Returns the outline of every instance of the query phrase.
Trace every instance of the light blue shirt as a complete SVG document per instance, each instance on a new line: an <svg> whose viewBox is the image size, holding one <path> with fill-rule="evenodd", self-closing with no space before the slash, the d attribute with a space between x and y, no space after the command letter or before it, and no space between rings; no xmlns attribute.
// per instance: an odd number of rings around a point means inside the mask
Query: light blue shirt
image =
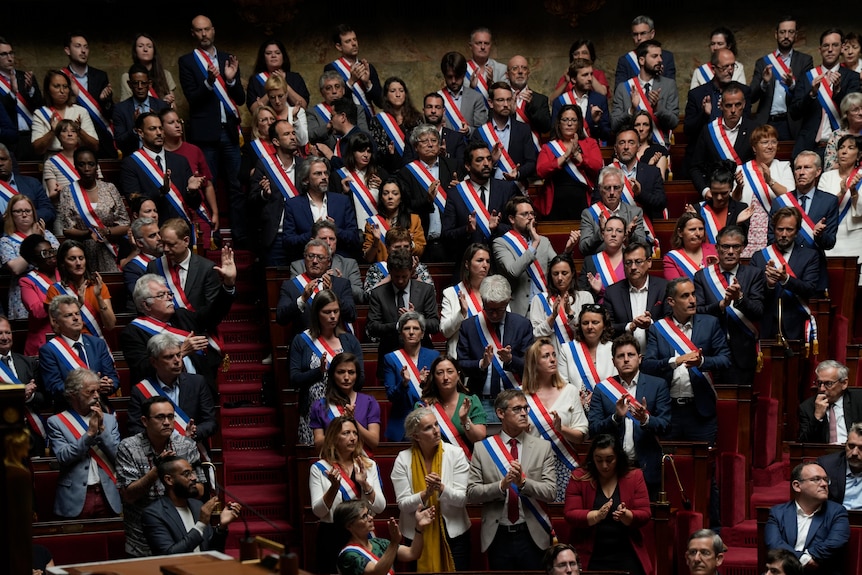
<svg viewBox="0 0 862 575"><path fill-rule="evenodd" d="M849 464L846 465L846 482L843 503L844 507L849 510L858 510L862 509L862 472L855 474L850 470Z"/></svg>
<svg viewBox="0 0 862 575"><path fill-rule="evenodd" d="M429 220L428 240L440 238L442 228L441 215L435 203L433 209L434 210L430 213ZM434 180L439 180L439 161L435 161L433 165L423 164L432 176ZM441 185L446 186L446 183L441 182Z"/></svg>
<svg viewBox="0 0 862 575"><path fill-rule="evenodd" d="M787 113L788 110L786 101L788 93L784 88L783 84L781 84L782 78L781 70L773 70L775 86L773 94L773 98L770 109L770 115L777 115ZM779 53L781 59L790 69L791 60L793 51L791 50L786 56Z"/></svg>

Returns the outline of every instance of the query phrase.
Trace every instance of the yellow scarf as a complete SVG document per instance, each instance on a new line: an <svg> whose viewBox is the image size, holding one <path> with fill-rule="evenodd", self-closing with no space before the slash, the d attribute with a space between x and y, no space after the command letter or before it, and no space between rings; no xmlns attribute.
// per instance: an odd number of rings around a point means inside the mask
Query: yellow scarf
<svg viewBox="0 0 862 575"><path fill-rule="evenodd" d="M455 572L454 561L446 539L442 515L438 496L436 492L425 502L429 506L434 506L436 513L434 521L429 525L425 527L423 532L424 542L423 550L417 565L417 571L429 573ZM419 448L414 446L412 450L411 470L412 476L412 486L414 493L423 492L426 488L425 476L430 472L425 469L424 458ZM442 465L443 449L441 441L432 461L432 467L430 471L442 476Z"/></svg>

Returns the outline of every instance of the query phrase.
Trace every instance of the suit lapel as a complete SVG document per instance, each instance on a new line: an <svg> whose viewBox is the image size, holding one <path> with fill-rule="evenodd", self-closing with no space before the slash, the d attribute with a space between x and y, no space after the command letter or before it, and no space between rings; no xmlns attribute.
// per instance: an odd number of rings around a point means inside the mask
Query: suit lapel
<svg viewBox="0 0 862 575"><path fill-rule="evenodd" d="M817 534L824 520L825 514L825 507L826 503L823 503L821 508L813 515L805 544L806 549L810 546L812 541Z"/></svg>

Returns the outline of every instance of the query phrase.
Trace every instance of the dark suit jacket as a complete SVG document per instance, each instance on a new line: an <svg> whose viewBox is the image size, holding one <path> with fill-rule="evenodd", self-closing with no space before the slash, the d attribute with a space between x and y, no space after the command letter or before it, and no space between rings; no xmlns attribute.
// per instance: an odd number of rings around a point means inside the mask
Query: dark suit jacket
<svg viewBox="0 0 862 575"><path fill-rule="evenodd" d="M488 370L492 370L492 382L499 381L499 376L491 365L483 371L479 366L483 357L485 348L479 334L478 321L474 318L461 323L457 351L459 364L467 379L467 385L471 394L482 394ZM524 317L512 312L507 312L504 320L502 346L512 346L512 359L510 364L503 367L519 376L523 373L524 365L524 357L527 349L534 341L531 322Z"/></svg>
<svg viewBox="0 0 862 575"><path fill-rule="evenodd" d="M400 349L400 339L396 326L399 316L396 301L396 291L391 281L374 288L369 295L369 308L366 328L368 335L379 338L378 357L383 359L386 353ZM423 347L432 348L431 335L438 333L440 324L434 287L419 281L411 279L409 287L409 303L413 304L415 311L422 314L425 318L426 326L425 335L422 343ZM383 374L384 361L378 361L378 376Z"/></svg>
<svg viewBox="0 0 862 575"><path fill-rule="evenodd" d="M23 385L27 385L31 380L35 380L37 387L31 400L25 404L35 413L39 413L42 410L50 406L50 397L47 397L41 380L41 375L35 358L28 357L15 352L11 352L13 366L19 380ZM31 456L44 456L45 441L34 429L30 429Z"/></svg>
<svg viewBox="0 0 862 575"><path fill-rule="evenodd" d="M194 310L204 317L208 316L210 310L218 299L219 292L223 291L222 282L218 274L214 269L214 263L209 259L193 253L190 260L183 290ZM149 262L147 269L147 273L159 274L156 260Z"/></svg>
<svg viewBox="0 0 862 575"><path fill-rule="evenodd" d="M720 308L720 301L710 287L704 270L697 270L694 280L698 314L705 313L718 318L722 328L729 337L728 343L733 361L733 367L748 370L754 370L756 366L756 338L748 333L739 322L728 317L728 313ZM736 277L742 288L743 298L734 306L750 320L757 325L763 315L764 309L765 276L762 270L744 265L738 265Z"/></svg>
<svg viewBox="0 0 862 575"><path fill-rule="evenodd" d="M826 474L831 480L829 487L829 499L843 506L843 502L845 495L847 466L846 451L842 450L819 457L815 462L826 470Z"/></svg>
<svg viewBox="0 0 862 575"><path fill-rule="evenodd" d="M371 89L366 91L366 95L371 103L378 107L382 107L383 101L382 87L377 70L374 66L375 65L368 63L369 73L369 80L372 85ZM328 62L324 67L324 72L329 71L337 71L332 62ZM346 85L345 80L345 94L352 94L352 92ZM363 113L364 109L358 105L358 112ZM370 124L371 119L370 117L367 119Z"/></svg>
<svg viewBox="0 0 862 575"><path fill-rule="evenodd" d="M221 135L220 102L216 93L205 85L206 75L200 71L193 53L189 53L180 57L178 62L181 87L189 106L188 140L198 145L217 143ZM241 73L238 67L233 86L226 84L227 92L237 109L245 103L245 93L241 79ZM226 133L233 143L238 143L239 139L237 128L240 120L226 109ZM220 74L224 76L225 64L229 56L228 52L217 51L217 57Z"/></svg>
<svg viewBox="0 0 862 575"><path fill-rule="evenodd" d="M311 305L306 304L304 313L299 311L296 301L302 292L291 279L284 281L281 286L276 315L277 322L284 325L293 321L294 333L298 333L310 326ZM332 280L331 288L337 297L340 307L341 320L351 322L356 319L356 311L350 283L348 279L334 276Z"/></svg>
<svg viewBox="0 0 862 575"><path fill-rule="evenodd" d="M61 399L64 391L64 381L70 370L61 363L59 355L52 346L46 344L39 349L39 368L41 372L45 390L57 399ZM104 376L110 377L114 383L115 391L119 384L119 379L116 371L111 353L103 339L86 334L81 334L82 341L87 359L89 369Z"/></svg>
<svg viewBox="0 0 862 575"><path fill-rule="evenodd" d="M697 314L692 319L692 332L690 337L695 346L703 350L703 365L698 369L702 372L714 372L731 367L731 357L726 342L726 337L717 319L709 315ZM647 348L642 365L643 372L663 378L670 387L674 370L668 363L669 359L675 356L675 352L665 338L658 333L656 326L652 325L647 334ZM689 370L695 404L700 415L704 417L714 416L716 412L716 393L707 380Z"/></svg>
<svg viewBox="0 0 862 575"><path fill-rule="evenodd" d="M455 188L450 188L447 192L447 200L442 219L442 237L454 251L452 253L458 255L463 254L465 247L471 243L482 243L490 246L493 239L504 234L509 231L511 227L505 217L501 217L500 221L496 229L492 231L492 238L486 238L479 227L471 235L467 229L468 217L471 212ZM519 190L514 182L508 182L491 178L487 185L489 189L488 207L490 212L496 211L503 215L506 204L511 197L518 194Z"/></svg>
<svg viewBox="0 0 862 575"><path fill-rule="evenodd" d="M286 201L284 196L274 181L268 177L262 161L259 159L251 177L249 191L249 203L255 207L255 213L257 217L257 227L259 231L258 243L265 249L269 249L275 240L279 225L283 224ZM264 176L270 180L271 192L268 198L264 199L261 195L260 181ZM301 158L294 157L294 174L298 174L299 168L302 162ZM297 189L301 186L296 185Z"/></svg>
<svg viewBox="0 0 862 575"><path fill-rule="evenodd" d="M754 117L757 123L762 125L768 123L776 87L784 93L784 87L777 85L778 74L774 71L772 80L763 90L761 87L763 72L767 63L764 58L759 58L755 64L751 85L751 104L759 102L757 110ZM810 55L792 50L790 67L792 74L798 83L806 71L813 66L813 60ZM802 123L799 119L795 120L788 116L791 134L795 139ZM785 100L788 111L792 102L792 93L787 91Z"/></svg>
<svg viewBox="0 0 862 575"><path fill-rule="evenodd" d="M689 91L684 114L684 131L689 148L696 142L701 132L709 122L721 117L721 110L718 104L721 96L721 89L717 87L714 81L710 81ZM751 102L750 89L743 85L743 92L745 99L745 108L743 114L743 118L749 118L751 114ZM708 117L703 111L702 106L703 99L707 96L711 97L711 113ZM750 147L747 138L744 143Z"/></svg>
<svg viewBox="0 0 862 575"><path fill-rule="evenodd" d="M410 212L419 215L426 238L428 233L430 216L435 206L429 196L427 188L406 168L402 168L397 175L401 183L403 193L408 203ZM451 159L444 157L438 157L438 179L445 190L451 181L454 173L460 172L464 174L464 168ZM441 213L441 223L443 214Z"/></svg>
<svg viewBox="0 0 862 575"><path fill-rule="evenodd" d="M661 170L645 162L638 161L637 165L636 180L641 186L641 191L636 200L638 204L643 210L645 215L653 221L665 218L663 212L667 205L666 195Z"/></svg>
<svg viewBox="0 0 862 575"><path fill-rule="evenodd" d="M817 562L819 569L812 572L821 575L839 575L845 572L843 568L845 549L850 537L850 530L847 512L842 505L827 500L813 516L804 548ZM771 507L764 537L767 549L786 549L799 558L803 552L795 550L797 534L797 512L795 500Z"/></svg>
<svg viewBox="0 0 862 575"><path fill-rule="evenodd" d="M608 97L592 90L588 92L586 123L589 131L589 136L598 141L602 141L609 142L612 138ZM552 118L551 123L555 124L557 120L560 110L563 104L562 95L553 102ZM602 114L597 122L593 120L591 112L593 106L597 106L602 110Z"/></svg>
<svg viewBox="0 0 862 575"><path fill-rule="evenodd" d="M811 396L801 403L798 410L799 418L799 433L798 438L799 442L820 443L829 443L829 428L828 415L819 422L814 415L814 403L816 396ZM853 423L862 421L862 389L848 387L844 392L841 399L844 410L845 425L848 430Z"/></svg>
<svg viewBox="0 0 862 575"><path fill-rule="evenodd" d="M801 246L794 246L788 264L797 277L789 277L785 285L777 284L772 289L765 285L765 293L764 312L761 324L761 339L773 339L779 330L778 321L778 305L780 300L782 307L782 321L781 331L786 339L801 340L804 336L804 324L808 317L800 307L796 295L801 296L805 302L817 292L818 276L820 272L817 252L812 249ZM751 258L750 265L761 270L765 269L766 263L762 252L755 252Z"/></svg>
<svg viewBox="0 0 862 575"><path fill-rule="evenodd" d="M625 332L627 325L635 318L631 305L628 280L624 279L613 284L605 290L604 303L611 315L615 338L621 335ZM660 277L650 276L649 280L646 310L639 310L637 316L644 311L649 311L653 321L663 318L670 313L670 308L667 303L665 297L667 281Z"/></svg>
<svg viewBox="0 0 862 575"><path fill-rule="evenodd" d="M213 398L205 379L202 375L183 372L179 376L176 384L179 388L179 407L189 418L194 420L197 430L196 437L197 441L204 441L216 433L218 426L215 414ZM141 422L141 405L147 397L137 388L137 381L132 384L128 407L128 429L127 436L139 433L145 430ZM151 382L158 385L154 378Z"/></svg>
<svg viewBox="0 0 862 575"><path fill-rule="evenodd" d="M16 69L15 72L19 88L19 92L23 97L31 113L33 112L44 104L37 78L34 73L32 89L33 89L32 95L24 88L25 84L25 71ZM18 123L16 105L15 101L11 95L5 94L0 94L0 103L15 126L16 132Z"/></svg>
<svg viewBox="0 0 862 575"><path fill-rule="evenodd" d="M639 71L633 69L626 54L622 54L618 59L615 71L614 86L619 86L619 84L628 80L638 74ZM662 59L663 67L662 76L671 79L675 79L675 59L672 52L663 48L662 51Z"/></svg>
<svg viewBox="0 0 862 575"><path fill-rule="evenodd" d="M525 124L519 121L512 115L509 120L511 129L509 144L507 150L514 163L518 165L519 179L523 180L534 176L536 171L536 162L538 153L533 142L530 128ZM471 137L472 141L477 142L484 142L477 128L473 133ZM447 181L445 185L449 185Z"/></svg>
<svg viewBox="0 0 862 575"><path fill-rule="evenodd" d="M9 116L4 107L0 106L0 143L4 144L14 153L16 150L19 137L16 116Z"/></svg>
<svg viewBox="0 0 862 575"><path fill-rule="evenodd" d="M822 108L818 99L809 97L812 86L807 73L798 77L793 92L792 103L788 106L790 115L793 119L802 122L799 131L793 151L793 157L803 150L815 150L818 142ZM839 67L840 78L839 89L833 92L832 98L836 108L840 112L840 103L847 94L860 91L860 75L843 67Z"/></svg>
<svg viewBox="0 0 862 575"><path fill-rule="evenodd" d="M705 123L701 128L690 161L690 177L696 191L700 193L705 187L709 187L713 166L722 158L711 137ZM741 121L738 135L733 147L740 159L744 163L754 158L754 153L750 141L750 135L755 126L751 120L744 116Z"/></svg>
<svg viewBox="0 0 862 575"><path fill-rule="evenodd" d="M28 197L32 200L36 208L37 218L43 219L49 229L54 222L56 213L53 205L46 193L44 188L40 182L34 178L15 172L13 174L19 193Z"/></svg>
<svg viewBox="0 0 862 575"><path fill-rule="evenodd" d="M138 193L154 201L157 206L161 221L181 216L171 205L159 189L132 157L124 157L120 166L121 185L120 189L123 195L127 200L133 193ZM190 166L186 158L180 155L169 151L165 151L166 169L171 170L171 180L181 195L188 209L192 210L199 206L201 201L200 193L187 191L188 180L193 174Z"/></svg>
<svg viewBox="0 0 862 575"><path fill-rule="evenodd" d="M99 94L107 87L110 82L107 74L105 71L89 66L87 74L88 90L90 94L98 103L101 109L102 115L107 122L111 122L114 104L112 94L103 99L99 99ZM109 159L117 159L117 151L114 144L114 139L110 132L101 126L99 122L92 120L99 138L99 157Z"/></svg>
<svg viewBox="0 0 862 575"><path fill-rule="evenodd" d="M664 380L640 372L637 377L636 399L640 402L645 398L650 416L647 424L642 426L636 421L633 426L633 436L638 462L648 484L657 485L661 482L661 463L662 451L658 438L670 429L671 408L668 384ZM625 432L624 422L616 423L612 417L615 413L615 401L600 391L593 393L588 413L590 437L605 433L619 438L621 442Z"/></svg>
<svg viewBox="0 0 862 575"><path fill-rule="evenodd" d="M135 111L137 102L132 97L120 102L114 107L113 118L114 139L123 156L127 157L140 148L140 138L134 130L135 122ZM155 114L170 106L162 100L148 96L150 110Z"/></svg>
<svg viewBox="0 0 862 575"><path fill-rule="evenodd" d="M172 501L165 495L156 500L145 509L142 516L143 530L146 536L148 544L153 555L166 555L192 552L195 548L199 547L201 551L224 551L227 534L226 530L220 533L208 524L205 528L203 536L198 530L193 528L187 531ZM198 519L203 502L191 497L188 501L188 507L194 518Z"/></svg>
<svg viewBox="0 0 862 575"><path fill-rule="evenodd" d="M539 134L545 134L550 132L552 124L548 99L547 95L533 91L531 101L526 104L525 109L525 113L530 122L531 129Z"/></svg>
<svg viewBox="0 0 862 575"><path fill-rule="evenodd" d="M285 238L285 248L289 255L291 260L300 257L305 246L311 238L311 229L314 223L310 205L307 195L303 193L285 203L283 230ZM360 244L359 230L356 226L356 216L352 198L338 192L327 192L327 211L328 217L333 219L337 229L338 248L337 253L350 257Z"/></svg>

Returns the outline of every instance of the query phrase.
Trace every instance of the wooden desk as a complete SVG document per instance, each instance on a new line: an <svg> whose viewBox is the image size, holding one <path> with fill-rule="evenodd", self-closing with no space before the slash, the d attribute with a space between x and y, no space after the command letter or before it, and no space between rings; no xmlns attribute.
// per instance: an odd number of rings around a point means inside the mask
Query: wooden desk
<svg viewBox="0 0 862 575"><path fill-rule="evenodd" d="M133 559L76 564L63 566L49 567L47 571L52 575L80 575L102 573L110 573L114 575L158 575L166 572L162 570L166 565L172 568L195 565L204 569L192 573L205 573L212 575L219 573L230 573L259 575L265 571L256 567L253 571L242 570L243 566L228 555L214 551L199 553L192 553ZM218 566L228 570L216 570ZM187 573L171 571L167 573Z"/></svg>
<svg viewBox="0 0 862 575"><path fill-rule="evenodd" d="M160 567L161 575L254 575L271 574L272 572L258 565L250 564L244 564L237 562L203 562L199 561L179 564L163 565Z"/></svg>

